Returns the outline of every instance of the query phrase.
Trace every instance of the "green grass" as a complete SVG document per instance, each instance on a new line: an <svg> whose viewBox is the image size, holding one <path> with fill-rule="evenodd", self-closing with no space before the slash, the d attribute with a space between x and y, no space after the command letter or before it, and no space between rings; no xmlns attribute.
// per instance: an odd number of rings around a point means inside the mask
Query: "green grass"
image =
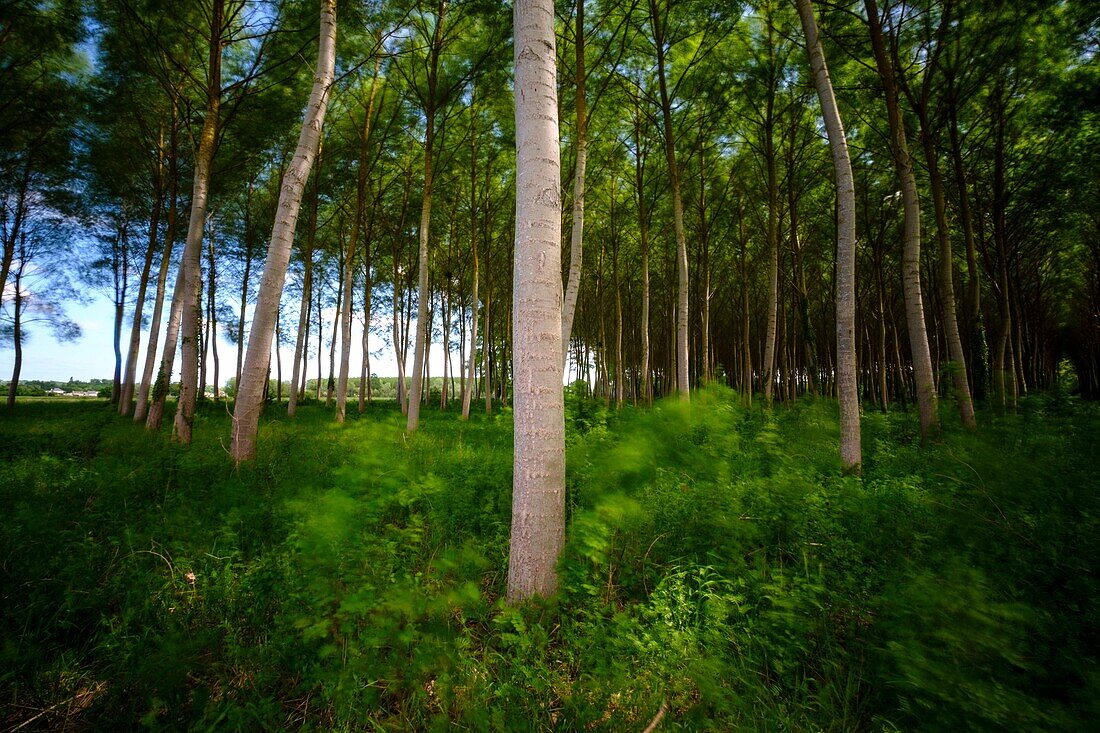
<svg viewBox="0 0 1100 733"><path fill-rule="evenodd" d="M0 725L45 730L640 730L665 706L661 730L1085 730L1100 711L1098 564L1100 484L1092 464L1100 433L1097 409L1037 396L1008 418L984 415L977 435L949 427L942 442L921 446L910 414L864 415L864 478L843 476L836 455L835 403L805 402L770 413L740 408L734 395L718 390L698 394L690 407L672 403L618 413L572 397L567 402L568 526L559 597L516 610L503 603L511 492L511 416L425 412L421 431L407 437L396 405L383 403L337 427L320 405L306 404L294 420L269 413L255 463L235 471L227 454L229 418L222 404L200 407L193 446L182 447L117 417L101 403L19 403L0 423Z"/></svg>

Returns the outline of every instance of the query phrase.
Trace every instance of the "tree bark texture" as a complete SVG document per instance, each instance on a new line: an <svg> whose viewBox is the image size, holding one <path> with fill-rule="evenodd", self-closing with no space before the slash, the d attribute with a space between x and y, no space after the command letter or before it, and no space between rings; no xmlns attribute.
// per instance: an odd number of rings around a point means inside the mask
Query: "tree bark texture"
<svg viewBox="0 0 1100 733"><path fill-rule="evenodd" d="M157 286L144 368L134 412L134 422L145 422L148 414L153 375L156 365L156 358L168 276L178 223L178 190L179 184L178 161L178 136L179 118L177 101L173 97L172 110L172 126L169 141L169 202L164 250L158 271Z"/></svg>
<svg viewBox="0 0 1100 733"><path fill-rule="evenodd" d="M921 243L919 198L902 118L895 70L887 55L877 3L873 0L865 0L876 64L883 85L891 137L891 149L900 181L904 215L904 235L902 261L902 279L907 327L909 335L922 438L934 437L939 432L938 401L934 383L930 351L924 317L920 273L920 249Z"/></svg>
<svg viewBox="0 0 1100 733"><path fill-rule="evenodd" d="M570 248L570 266L562 313L563 369L571 336L583 264L583 239L585 184L587 153L587 136L585 47L584 42L584 0L577 0L575 31L576 139L576 159L573 186L572 213Z"/></svg>
<svg viewBox="0 0 1100 733"><path fill-rule="evenodd" d="M206 109L203 126L195 159L190 219L181 263L182 287L177 293L180 299L181 369L180 389L173 429L175 439L184 444L190 444L198 385L199 337L202 240L204 231L211 165L217 140L221 95L221 62L224 0L214 0L211 13Z"/></svg>
<svg viewBox="0 0 1100 733"><path fill-rule="evenodd" d="M256 304L238 396L235 404L231 452L237 464L254 458L259 417L263 406L263 389L266 384L272 339L303 192L318 149L329 96L334 77L336 29L336 13L335 0L320 0L320 37L317 64L310 97L293 160L283 177L276 217Z"/></svg>
<svg viewBox="0 0 1100 733"><path fill-rule="evenodd" d="M836 361L837 395L840 408L840 455L843 469L858 473L862 461L856 355L855 321L856 317L855 289L856 259L855 237L856 231L855 189L845 131L836 101L810 0L796 0L809 54L809 58L829 140L835 169L837 192L837 276L836 294L837 350Z"/></svg>
<svg viewBox="0 0 1100 733"><path fill-rule="evenodd" d="M536 595L550 596L557 588L556 562L564 541L564 416L562 371L561 312L562 305L560 165L553 2L549 0L517 0L514 5L515 103L517 172L513 301L514 415L514 481L507 596L515 603Z"/></svg>

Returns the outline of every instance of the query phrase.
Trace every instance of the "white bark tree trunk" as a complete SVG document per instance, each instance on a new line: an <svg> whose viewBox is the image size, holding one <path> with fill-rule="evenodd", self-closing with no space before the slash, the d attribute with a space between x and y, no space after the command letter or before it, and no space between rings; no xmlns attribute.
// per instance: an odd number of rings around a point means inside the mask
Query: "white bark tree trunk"
<svg viewBox="0 0 1100 733"><path fill-rule="evenodd" d="M149 402L159 340L167 280L176 235L178 204L178 136L179 118L177 101L173 96L171 130L169 144L169 203L165 245L158 272L157 287L145 362L133 418L137 424L146 420L150 407Z"/></svg>
<svg viewBox="0 0 1100 733"><path fill-rule="evenodd" d="M553 0L516 0L514 5L515 101L517 172L513 308L514 388L514 480L507 598L515 603L536 595L549 596L557 589L556 563L564 541L564 429L561 326L560 160L557 101Z"/></svg>
<svg viewBox="0 0 1100 733"><path fill-rule="evenodd" d="M938 397L934 384L930 350L925 322L920 277L920 250L921 242L919 197L900 109L900 103L894 67L887 55L877 3L873 0L864 0L870 25L872 45L878 71L883 83L891 135L891 148L900 181L904 213L904 239L902 259L902 280L907 326L909 335L922 438L932 437L939 432Z"/></svg>
<svg viewBox="0 0 1100 733"><path fill-rule="evenodd" d="M844 470L858 473L861 465L861 442L856 365L855 310L855 187L843 123L839 113L810 0L796 0L809 54L809 58L829 140L836 174L838 211L836 311L837 331L837 393L840 409L840 456Z"/></svg>
<svg viewBox="0 0 1100 733"><path fill-rule="evenodd" d="M412 432L418 429L426 360L429 347L428 340L430 329L429 317L431 294L428 286L429 242L433 178L433 152L435 137L437 75L442 42L443 25L445 20L446 3L442 0L439 3L433 38L429 54L430 58L428 72L428 93L425 105L426 125L423 197L419 230L417 326L414 345L414 363L409 396L407 422L407 431Z"/></svg>
<svg viewBox="0 0 1100 733"><path fill-rule="evenodd" d="M206 214L210 169L217 138L218 120L220 114L222 33L224 0L215 0L212 7L209 46L207 105L195 163L191 209L187 235L181 263L182 287L177 290L180 304L181 360L181 373L180 388L173 430L174 438L184 445L190 443L198 385L199 338L202 243Z"/></svg>
<svg viewBox="0 0 1100 733"><path fill-rule="evenodd" d="M583 263L583 236L587 140L586 87L586 77L584 35L584 0L577 0L575 31L575 45L576 67L575 75L576 93L576 161L573 186L572 223L570 246L570 267L562 314L563 370L570 341L578 294Z"/></svg>
<svg viewBox="0 0 1100 733"><path fill-rule="evenodd" d="M236 462L251 460L255 455L258 422L263 405L263 392L267 379L268 363L273 334L303 192L317 151L334 76L336 29L336 13L335 0L320 0L320 37L318 59L311 93L293 160L283 179L276 218L256 304L238 396L235 404L231 452Z"/></svg>

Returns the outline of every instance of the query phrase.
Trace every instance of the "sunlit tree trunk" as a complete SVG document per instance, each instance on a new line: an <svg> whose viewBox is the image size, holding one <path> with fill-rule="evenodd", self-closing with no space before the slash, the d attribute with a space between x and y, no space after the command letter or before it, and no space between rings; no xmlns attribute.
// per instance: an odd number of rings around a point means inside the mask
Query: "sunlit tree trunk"
<svg viewBox="0 0 1100 733"><path fill-rule="evenodd" d="M335 418L337 423L343 423L345 419L350 365L354 275L355 269L354 264L360 241L360 233L363 228L367 194L368 149L371 133L380 64L376 61L365 117L359 140L359 157L357 169L355 211L343 283L343 307L340 314L341 330L341 358L337 386L336 409ZM369 248L369 233L364 240L364 248Z"/></svg>
<svg viewBox="0 0 1100 733"><path fill-rule="evenodd" d="M837 351L836 363L838 400L840 407L840 457L845 470L858 472L862 463L856 356L855 322L856 316L855 280L856 270L855 225L856 218L854 182L845 132L835 97L810 0L796 0L806 41L815 85L821 104L835 169L837 192L837 282L836 291Z"/></svg>
<svg viewBox="0 0 1100 733"><path fill-rule="evenodd" d="M465 378L463 382L461 420L469 420L472 400L476 389L475 370L477 359L479 266L478 245L477 168L477 132L475 128L471 137L470 196L469 204L472 270L470 317L470 334L468 363L465 367Z"/></svg>
<svg viewBox="0 0 1100 733"><path fill-rule="evenodd" d="M255 444L272 339L304 187L318 149L330 90L334 79L336 24L335 0L321 0L319 50L313 85L293 160L283 179L275 223L258 295L238 397L235 405L231 453L237 464L255 457Z"/></svg>
<svg viewBox="0 0 1100 733"><path fill-rule="evenodd" d="M513 336L514 362L514 481L507 595L510 602L522 601L534 595L549 596L557 589L556 563L564 541L564 422L562 376L561 307L561 225L560 170L553 1L549 0L516 0L514 7L515 50L516 190L514 313Z"/></svg>
<svg viewBox="0 0 1100 733"><path fill-rule="evenodd" d="M211 163L216 145L221 101L221 62L224 0L213 0L210 18L209 54L205 117L195 160L190 218L181 264L182 287L177 293L180 299L181 369L180 390L173 430L175 439L184 444L190 443L197 394L199 358L198 343L199 334L202 243L206 214Z"/></svg>
<svg viewBox="0 0 1100 733"><path fill-rule="evenodd" d="M433 182L433 156L436 133L436 95L442 36L447 5L444 0L440 0L437 9L436 22L429 54L427 73L428 93L425 102L426 133L424 147L424 185L419 230L417 327L414 345L414 363L410 391L406 429L410 432L417 430L423 391L423 380L427 355L429 328L428 318L431 296L428 286L429 264L429 243Z"/></svg>

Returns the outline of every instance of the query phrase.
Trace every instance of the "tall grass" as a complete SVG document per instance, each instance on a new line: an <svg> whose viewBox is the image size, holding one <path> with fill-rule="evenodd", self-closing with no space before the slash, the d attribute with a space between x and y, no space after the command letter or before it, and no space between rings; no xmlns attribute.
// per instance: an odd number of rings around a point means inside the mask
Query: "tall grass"
<svg viewBox="0 0 1100 733"><path fill-rule="evenodd" d="M572 395L568 400L568 526L559 597L516 610L503 603L511 490L511 420L508 412L461 423L455 413L427 413L420 432L406 437L395 405L377 406L340 428L320 406L306 405L293 421L272 412L262 425L259 459L235 471L224 447L230 421L223 405L200 409L193 445L183 449L92 404L25 404L0 419L0 718L5 728L182 730L641 730L663 710L662 730L1086 730L1100 699L1097 592L1098 482L1091 458L1100 434L1097 410L1056 397L1032 399L1012 418L985 417L979 434L948 430L942 443L919 445L913 416L865 414L865 477L843 476L837 459L835 403L810 401L769 412L742 409L730 393L710 389L688 405L666 403L647 411L612 411Z"/></svg>

